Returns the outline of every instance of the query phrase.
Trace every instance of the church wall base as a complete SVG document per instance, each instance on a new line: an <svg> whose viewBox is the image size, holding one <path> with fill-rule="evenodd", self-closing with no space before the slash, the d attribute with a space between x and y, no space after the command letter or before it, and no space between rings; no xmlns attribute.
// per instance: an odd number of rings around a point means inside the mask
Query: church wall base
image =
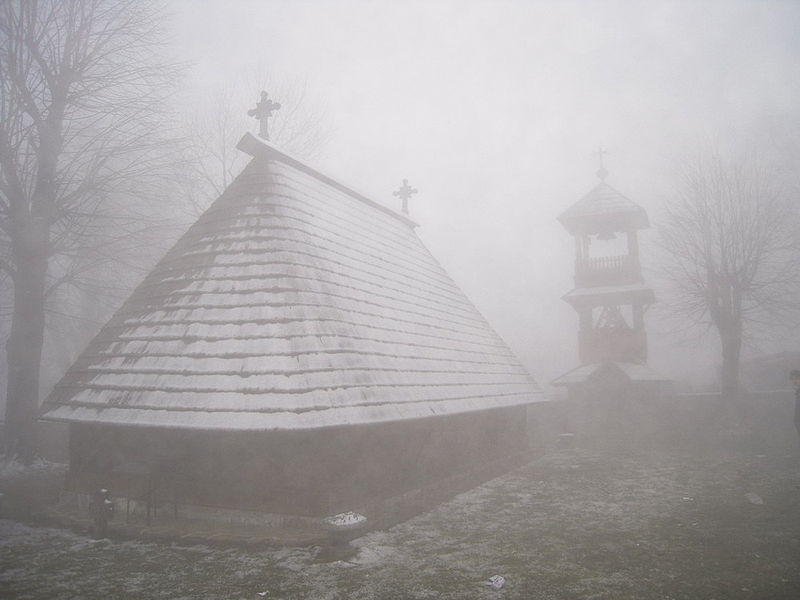
<svg viewBox="0 0 800 600"><path fill-rule="evenodd" d="M100 426L72 426L70 445L71 460L66 489L75 494L86 494L101 488L109 489L123 519L145 520L149 506L151 521L212 518L249 527L255 521L270 527L306 528L325 516L353 510L364 513L375 525L388 526L499 474L518 463L528 450L525 406L404 422L300 432L200 432Z"/></svg>

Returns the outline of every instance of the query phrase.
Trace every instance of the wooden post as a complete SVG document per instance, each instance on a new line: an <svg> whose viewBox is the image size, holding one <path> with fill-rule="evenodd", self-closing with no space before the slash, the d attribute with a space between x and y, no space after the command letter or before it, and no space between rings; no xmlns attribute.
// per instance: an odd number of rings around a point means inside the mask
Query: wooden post
<svg viewBox="0 0 800 600"><path fill-rule="evenodd" d="M628 253L630 256L635 257L638 262L639 252L638 237L636 229L632 229L627 232L628 249Z"/></svg>

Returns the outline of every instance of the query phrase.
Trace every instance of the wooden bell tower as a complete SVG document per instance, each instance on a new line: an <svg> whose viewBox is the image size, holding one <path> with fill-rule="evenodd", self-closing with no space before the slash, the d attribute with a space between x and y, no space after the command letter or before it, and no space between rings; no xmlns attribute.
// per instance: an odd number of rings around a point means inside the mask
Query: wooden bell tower
<svg viewBox="0 0 800 600"><path fill-rule="evenodd" d="M642 274L639 252L638 231L650 227L645 210L604 182L608 172L603 168L601 151L601 167L598 173L600 181L594 189L557 218L575 240L575 288L562 298L576 309L579 317L579 356L581 365L612 362L642 364L647 361L647 342L644 321L645 308L655 301L653 290L645 284Z"/></svg>

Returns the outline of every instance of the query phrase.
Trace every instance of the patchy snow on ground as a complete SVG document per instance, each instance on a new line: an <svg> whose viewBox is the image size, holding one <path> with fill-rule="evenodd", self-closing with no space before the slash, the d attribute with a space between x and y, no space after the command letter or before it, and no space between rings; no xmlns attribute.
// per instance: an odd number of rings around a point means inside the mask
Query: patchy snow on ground
<svg viewBox="0 0 800 600"><path fill-rule="evenodd" d="M800 598L800 477L797 454L697 456L681 453L629 456L567 452L546 456L457 497L388 531L372 532L354 541L358 552L349 562L317 562L318 548L279 548L267 550L96 540L58 529L34 527L0 520L0 597L39 599L252 599L262 592L266 598L324 600L487 599L564 600L769 599ZM487 585L489 578L502 573L505 583L500 590ZM754 506L745 496L756 493L765 503Z"/></svg>

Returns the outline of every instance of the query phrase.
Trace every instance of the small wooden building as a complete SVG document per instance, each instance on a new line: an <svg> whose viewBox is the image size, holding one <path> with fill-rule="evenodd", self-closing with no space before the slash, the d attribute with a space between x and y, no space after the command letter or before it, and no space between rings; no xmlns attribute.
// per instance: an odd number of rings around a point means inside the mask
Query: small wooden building
<svg viewBox="0 0 800 600"><path fill-rule="evenodd" d="M403 494L479 464L501 463L527 449L526 406L544 399L531 377L419 240L411 218L375 202L249 133L238 146L253 157L245 170L163 258L86 349L46 401L44 418L71 424L69 487L78 492L106 486L117 496L139 497L157 487L179 504L320 517Z"/></svg>

